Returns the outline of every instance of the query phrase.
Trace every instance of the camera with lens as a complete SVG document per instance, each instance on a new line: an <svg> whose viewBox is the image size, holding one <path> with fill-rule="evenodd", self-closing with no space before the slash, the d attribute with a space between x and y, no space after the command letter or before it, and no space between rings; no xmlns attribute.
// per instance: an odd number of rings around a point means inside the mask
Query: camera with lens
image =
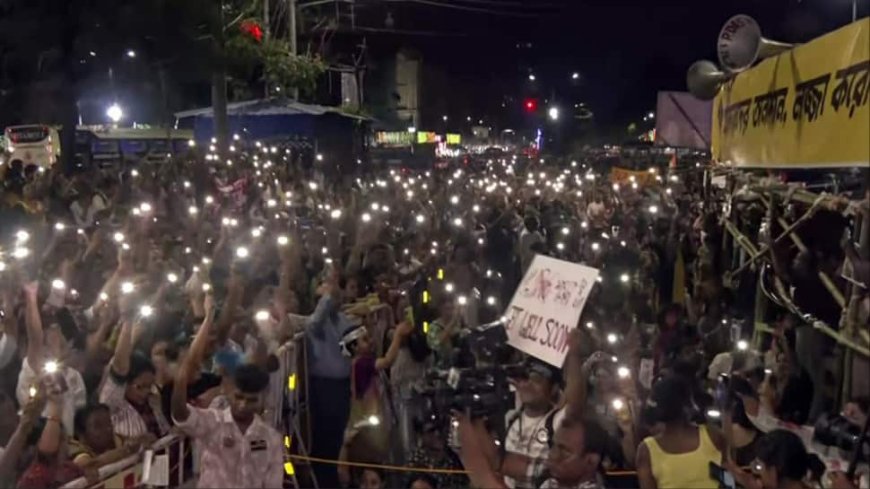
<svg viewBox="0 0 870 489"><path fill-rule="evenodd" d="M823 414L816 422L814 428L814 440L824 445L835 447L847 452L852 452L859 446L859 458L870 462L870 442L864 429L847 418L839 414Z"/></svg>
<svg viewBox="0 0 870 489"><path fill-rule="evenodd" d="M435 414L442 414L454 411L466 412L475 418L490 416L507 411L513 404L514 395L510 388L509 379L526 375L526 365L521 365L460 368L453 368L449 370L433 370L427 374L425 383L417 389L417 393L423 401L425 412Z"/></svg>
<svg viewBox="0 0 870 489"><path fill-rule="evenodd" d="M417 393L424 403L424 410L429 413L442 415L453 410L467 412L473 417L483 417L506 411L514 405L514 394L511 390L509 378L522 378L528 375L528 365L521 363L511 364L509 360L514 351L507 343L507 338L503 323L499 321L468 330L462 333L457 342L455 367L448 370L434 369L428 372L422 385L417 387Z"/></svg>

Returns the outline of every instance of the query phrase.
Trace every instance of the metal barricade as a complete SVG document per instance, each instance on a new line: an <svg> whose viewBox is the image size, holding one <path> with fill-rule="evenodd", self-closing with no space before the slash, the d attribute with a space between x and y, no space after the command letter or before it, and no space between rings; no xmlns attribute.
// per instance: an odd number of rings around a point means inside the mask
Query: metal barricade
<svg viewBox="0 0 870 489"><path fill-rule="evenodd" d="M101 467L98 471L99 479L95 481L90 481L84 476L64 484L60 489L122 489L143 484L142 476L144 452ZM155 455L166 454L170 456L169 480L169 487L181 487L191 479L192 474L185 471L185 460L190 444L186 436L173 433L158 440L151 447Z"/></svg>

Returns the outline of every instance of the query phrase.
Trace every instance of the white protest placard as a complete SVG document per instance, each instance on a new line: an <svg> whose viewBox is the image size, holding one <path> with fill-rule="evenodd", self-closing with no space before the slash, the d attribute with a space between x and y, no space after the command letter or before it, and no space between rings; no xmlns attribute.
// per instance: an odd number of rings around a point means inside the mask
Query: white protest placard
<svg viewBox="0 0 870 489"><path fill-rule="evenodd" d="M576 327L589 294L600 273L597 269L537 254L514 295L505 313L505 327L510 345L530 355L557 367L561 367L567 353L569 332Z"/></svg>

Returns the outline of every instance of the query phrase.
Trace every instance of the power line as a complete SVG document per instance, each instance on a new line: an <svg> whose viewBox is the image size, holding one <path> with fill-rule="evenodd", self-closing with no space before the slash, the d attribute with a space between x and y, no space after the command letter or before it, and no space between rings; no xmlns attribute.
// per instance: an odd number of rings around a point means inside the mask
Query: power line
<svg viewBox="0 0 870 489"><path fill-rule="evenodd" d="M537 17L545 13L511 12L510 11L496 10L480 7L476 7L443 3L431 0L383 0L388 3L412 3L436 7L490 14L497 15L519 17Z"/></svg>
<svg viewBox="0 0 870 489"><path fill-rule="evenodd" d="M535 9L561 8L561 5L555 4L538 4L530 5L527 3L511 1L491 0L455 0L455 1L467 3L473 3L485 5L508 7L518 8Z"/></svg>
<svg viewBox="0 0 870 489"><path fill-rule="evenodd" d="M365 32L384 33L390 33L402 35L423 36L450 37L468 37L470 34L462 33L456 33L441 31L431 31L409 30L396 29L378 28L361 26L357 26L353 29L356 30Z"/></svg>

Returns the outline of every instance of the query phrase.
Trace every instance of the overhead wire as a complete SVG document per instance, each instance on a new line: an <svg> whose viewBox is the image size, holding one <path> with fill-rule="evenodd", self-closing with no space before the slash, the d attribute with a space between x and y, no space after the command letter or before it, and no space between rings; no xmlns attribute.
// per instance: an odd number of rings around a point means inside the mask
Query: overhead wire
<svg viewBox="0 0 870 489"><path fill-rule="evenodd" d="M549 14L546 12L539 12L535 13L527 12L516 12L501 10L497 10L489 8L452 4L431 0L383 0L387 3L410 3L450 9L481 13L486 13L495 15L532 18Z"/></svg>

